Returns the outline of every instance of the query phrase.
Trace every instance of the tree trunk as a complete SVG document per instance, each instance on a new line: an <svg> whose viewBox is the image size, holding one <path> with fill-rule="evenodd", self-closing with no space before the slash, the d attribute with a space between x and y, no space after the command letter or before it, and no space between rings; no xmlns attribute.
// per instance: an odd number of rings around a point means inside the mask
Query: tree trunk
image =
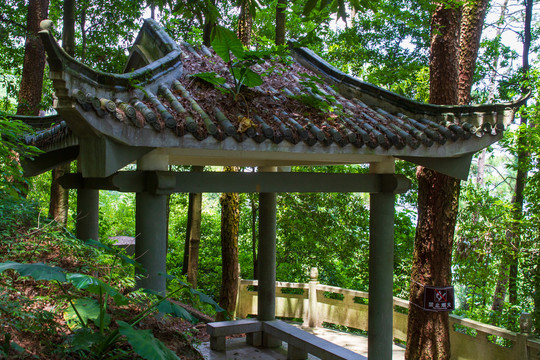
<svg viewBox="0 0 540 360"><path fill-rule="evenodd" d="M49 217L65 227L67 224L69 204L69 191L58 184L57 179L65 174L70 172L70 162L59 166L51 171L50 201L49 208ZM66 52L74 58L75 50L75 0L64 0L63 28L62 35L62 46Z"/></svg>
<svg viewBox="0 0 540 360"><path fill-rule="evenodd" d="M65 227L67 225L68 211L69 206L68 205L69 191L58 184L58 178L70 172L70 163L60 165L51 171L51 184L50 191L49 214L49 218L55 220L59 224Z"/></svg>
<svg viewBox="0 0 540 360"><path fill-rule="evenodd" d="M251 42L252 27L253 19L250 7L251 7L251 0L243 0L240 5L241 9L240 10L240 14L239 18L237 36L244 46L249 46Z"/></svg>
<svg viewBox="0 0 540 360"><path fill-rule="evenodd" d="M528 170L530 166L530 154L527 148L527 134L523 131L518 131L518 156L517 160L518 166L516 177L515 191L512 203L512 219L513 223L512 228L511 235L510 249L512 249L512 257L510 262L508 290L509 294L509 301L512 305L517 303L517 280L519 269L519 257L521 245L520 236L520 224L523 217L524 195L524 191L528 175ZM525 0L525 13L524 36L522 59L523 80L527 80L529 76L528 73L530 69L529 59L529 55L531 43L531 27L533 0ZM528 124L527 112L521 114L520 126L525 129ZM522 92L524 93L528 90L522 87Z"/></svg>
<svg viewBox="0 0 540 360"><path fill-rule="evenodd" d="M73 57L75 53L75 0L64 0L63 28L62 35L62 44L63 48L67 53Z"/></svg>
<svg viewBox="0 0 540 360"><path fill-rule="evenodd" d="M190 203L193 202L192 211L192 222L190 227L189 244L189 253L187 273L187 279L193 288L197 288L198 263L199 259L199 252L201 232L201 221L202 199L202 193L195 193L193 194L189 194L190 198Z"/></svg>
<svg viewBox="0 0 540 360"><path fill-rule="evenodd" d="M80 18L81 36L81 61L83 62L85 61L87 44L86 22L86 9L84 6L81 10Z"/></svg>
<svg viewBox="0 0 540 360"><path fill-rule="evenodd" d="M197 279L200 236L201 221L202 201L202 194L194 194L190 193L188 203L188 212L184 250L182 274L188 274L188 282L190 278L196 283L192 284L195 289L196 287ZM194 172L200 172L204 171L204 166L192 166L191 171ZM191 249L192 245L196 247L195 252L193 255ZM190 265L191 267L191 275L190 272Z"/></svg>
<svg viewBox="0 0 540 360"><path fill-rule="evenodd" d="M253 270L253 279L258 279L258 261L257 250L258 246L257 241L258 238L257 229L258 205L256 204L254 194L250 194L251 212L251 216L252 248Z"/></svg>
<svg viewBox="0 0 540 360"><path fill-rule="evenodd" d="M30 0L28 4L27 27L25 47L25 51L22 77L18 97L18 102L17 115L29 115L38 116L40 109L40 105L42 94L43 78L45 63L45 53L43 45L38 35L40 28L40 22L48 17L49 0Z"/></svg>
<svg viewBox="0 0 540 360"><path fill-rule="evenodd" d="M221 208L221 233L222 255L222 281L220 293L219 305L226 311L229 316L233 314L236 306L239 274L238 267L238 242L239 220L239 197L237 193L223 193L220 198ZM219 321L224 320L226 315L219 312L215 320ZM237 167L226 167L224 171L237 171Z"/></svg>
<svg viewBox="0 0 540 360"><path fill-rule="evenodd" d="M275 23L276 27L275 32L275 41L276 45L285 45L286 21L286 16L287 0L278 0L276 7L276 18Z"/></svg>
<svg viewBox="0 0 540 360"><path fill-rule="evenodd" d="M475 65L479 48L482 29L484 22L485 15L489 0L478 0L474 1L466 1L463 6L462 15L460 37L459 73L458 90L458 104L469 104L471 100L471 89L473 84L473 80Z"/></svg>
<svg viewBox="0 0 540 360"><path fill-rule="evenodd" d="M448 312L428 312L420 308L423 304L424 285L447 286L451 285L451 265L453 238L457 213L460 185L458 180L423 167L418 167L417 171L418 187L418 222L416 232L411 279L410 301L411 305L409 309L406 360L433 359L441 360L450 358L450 340ZM458 54L460 15L460 10L438 3L431 19L430 89L430 104L456 104L458 100Z"/></svg>
<svg viewBox="0 0 540 360"><path fill-rule="evenodd" d="M213 29L216 25L215 22L210 14L205 14L203 30L203 44L206 46L211 46L211 36ZM212 4L216 5L215 4L215 0L212 0Z"/></svg>

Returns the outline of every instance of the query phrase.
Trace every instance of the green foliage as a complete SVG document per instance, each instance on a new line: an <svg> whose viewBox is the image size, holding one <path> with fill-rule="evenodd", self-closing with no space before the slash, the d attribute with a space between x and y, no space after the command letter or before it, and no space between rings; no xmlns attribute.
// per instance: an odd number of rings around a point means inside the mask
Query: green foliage
<svg viewBox="0 0 540 360"><path fill-rule="evenodd" d="M302 77L299 83L307 90L307 93L303 93L298 95L294 95L293 97L303 103L331 116L335 113L340 113L343 107L336 99L333 95L321 91L319 86L325 84L321 78L316 76L310 75L306 73L299 73Z"/></svg>
<svg viewBox="0 0 540 360"><path fill-rule="evenodd" d="M263 84L262 76L251 69L252 66L258 63L263 63L265 58L268 58L274 50L260 50L258 51L245 49L243 45L234 32L226 28L219 26L215 26L213 33L212 47L217 54L226 64L233 81L233 87L226 85L226 79L218 75L214 72L205 72L191 75L210 83L224 93L232 93L236 102L243 87L255 87Z"/></svg>
<svg viewBox="0 0 540 360"><path fill-rule="evenodd" d="M326 53L326 58L343 71L359 77L368 82L419 100L427 100L428 80L427 74L429 39L429 20L431 3L423 0L403 0L396 2L378 2L377 11L358 12L352 20L352 26L337 31L327 42L330 44Z"/></svg>
<svg viewBox="0 0 540 360"><path fill-rule="evenodd" d="M23 175L22 169L20 165L20 159L25 157L30 158L38 154L40 150L33 146L25 144L22 139L33 132L30 127L20 121L7 119L0 114L0 132L1 136L0 143L0 195L5 196L17 196L26 192L29 182Z"/></svg>

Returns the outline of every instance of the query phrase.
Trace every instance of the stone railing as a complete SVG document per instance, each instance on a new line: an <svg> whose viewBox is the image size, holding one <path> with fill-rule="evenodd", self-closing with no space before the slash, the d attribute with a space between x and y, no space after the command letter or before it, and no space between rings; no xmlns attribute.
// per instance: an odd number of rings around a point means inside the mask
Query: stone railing
<svg viewBox="0 0 540 360"><path fill-rule="evenodd" d="M322 326L323 322L368 331L368 293L364 292L319 284L316 273L312 268L312 277L308 284L302 283L276 282L276 316L282 318L302 319L304 325L312 327ZM530 316L523 314L520 320L521 332L517 333L500 328L450 314L450 337L452 360L480 359L503 360L540 360L540 340L530 337L531 325ZM256 289L258 282L254 280L240 280L236 316L240 318L257 315L257 293ZM395 339L405 342L407 334L407 313L409 305L408 301L394 297L393 334Z"/></svg>

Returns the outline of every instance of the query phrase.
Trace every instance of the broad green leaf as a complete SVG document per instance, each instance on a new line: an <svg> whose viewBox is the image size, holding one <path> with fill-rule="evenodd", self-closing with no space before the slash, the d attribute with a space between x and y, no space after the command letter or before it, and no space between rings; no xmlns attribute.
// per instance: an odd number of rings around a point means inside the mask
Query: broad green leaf
<svg viewBox="0 0 540 360"><path fill-rule="evenodd" d="M207 295L195 289L190 288L190 292L193 294L198 296L201 302L211 305L214 307L215 311L220 312L222 312L226 310L224 309L217 304L214 300Z"/></svg>
<svg viewBox="0 0 540 360"><path fill-rule="evenodd" d="M70 304L64 313L64 318L71 329L75 329L79 328L83 326L73 306L75 307L85 324L87 324L88 320L92 320L96 325L100 323L100 306L97 300L90 298L80 298L73 301L73 305ZM104 318L104 325L107 327L110 323L111 318L107 313Z"/></svg>
<svg viewBox="0 0 540 360"><path fill-rule="evenodd" d="M120 334L125 336L130 345L131 345L136 353L145 359L150 360L179 360L178 356L164 345L162 342L155 338L150 330L139 330L135 329L128 323L121 321L117 321Z"/></svg>
<svg viewBox="0 0 540 360"><path fill-rule="evenodd" d="M89 275L72 273L67 275L68 280L77 288L86 290L92 293L97 294L107 294L114 298L115 302L119 305L124 305L129 302L127 298L117 290L112 287L104 282L96 278Z"/></svg>
<svg viewBox="0 0 540 360"><path fill-rule="evenodd" d="M214 85L223 85L226 81L226 79L217 75L215 72L203 72L194 74L190 75L193 77L197 77L205 81Z"/></svg>
<svg viewBox="0 0 540 360"><path fill-rule="evenodd" d="M196 321L191 314L182 307L168 300L165 300L159 304L157 308L159 312L176 316L189 321L191 322L195 322Z"/></svg>
<svg viewBox="0 0 540 360"><path fill-rule="evenodd" d="M233 68L233 73L235 77L243 86L249 87L253 87L262 85L263 83L262 77L260 75L249 68Z"/></svg>
<svg viewBox="0 0 540 360"><path fill-rule="evenodd" d="M243 59L244 49L243 45L234 32L228 29L221 26L216 26L214 30L214 37L211 43L212 47L217 54L227 63L231 61L230 53L231 53L238 59Z"/></svg>
<svg viewBox="0 0 540 360"><path fill-rule="evenodd" d="M64 270L58 267L51 266L41 263L27 264L23 264L15 262L6 262L4 263L0 263L0 273L6 270L10 269L18 272L22 276L28 276L32 277L36 280L56 280L62 282L66 282L66 276Z"/></svg>

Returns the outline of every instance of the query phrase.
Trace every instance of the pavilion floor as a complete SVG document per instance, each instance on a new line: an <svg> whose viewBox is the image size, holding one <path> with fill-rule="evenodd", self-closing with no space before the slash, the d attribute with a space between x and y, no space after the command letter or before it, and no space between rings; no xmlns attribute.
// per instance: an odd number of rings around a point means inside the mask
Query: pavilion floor
<svg viewBox="0 0 540 360"><path fill-rule="evenodd" d="M245 336L241 338L233 338L227 340L227 349L226 353L214 351L210 350L210 342L201 343L197 348L206 360L229 360L242 359L265 360L278 359L287 360L286 342L282 347L275 349L264 349L246 345L245 340ZM324 328L310 328L302 327L297 324L292 324L298 327L317 336L353 351L367 357L367 345L368 341L367 337ZM404 360L405 348L394 344L393 349L393 360ZM308 359L319 359L310 355Z"/></svg>

